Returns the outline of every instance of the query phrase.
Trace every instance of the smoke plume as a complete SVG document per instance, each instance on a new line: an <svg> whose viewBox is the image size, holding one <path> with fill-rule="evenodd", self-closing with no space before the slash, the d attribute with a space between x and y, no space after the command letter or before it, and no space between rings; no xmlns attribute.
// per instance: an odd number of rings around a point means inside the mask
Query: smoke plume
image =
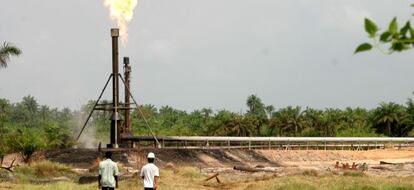
<svg viewBox="0 0 414 190"><path fill-rule="evenodd" d="M134 10L138 3L138 0L104 0L104 5L109 9L110 13L110 18L117 21L120 32L121 41L124 46L125 46L128 40L128 25L131 20L132 20L134 12Z"/></svg>
<svg viewBox="0 0 414 190"><path fill-rule="evenodd" d="M96 130L96 126L94 126L93 118L91 118L89 122L90 123L84 130L78 141L78 142L77 146L81 148L97 148L99 140L97 138ZM72 120L75 125L74 136L75 140L81 129L88 115L86 112L80 111L78 111L73 114Z"/></svg>

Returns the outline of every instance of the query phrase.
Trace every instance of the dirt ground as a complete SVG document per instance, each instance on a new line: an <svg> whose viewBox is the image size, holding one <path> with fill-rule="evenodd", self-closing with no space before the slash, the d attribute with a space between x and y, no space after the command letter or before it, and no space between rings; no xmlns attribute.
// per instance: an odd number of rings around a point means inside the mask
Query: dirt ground
<svg viewBox="0 0 414 190"><path fill-rule="evenodd" d="M158 156L158 163L163 167L170 165L198 167L204 173L243 173L243 171L235 171L233 166L239 166L251 168L261 168L265 171L276 173L280 176L289 175L293 175L305 172L309 170L320 174L330 173L339 174L351 171L362 172L367 175L378 176L414 176L414 151L410 150L390 150L347 151L335 150L327 150L329 151L320 150L220 150L153 150ZM145 161L146 150L135 154L142 156L139 162Z"/></svg>
<svg viewBox="0 0 414 190"><path fill-rule="evenodd" d="M329 173L339 174L349 171L356 171L363 172L367 175L378 176L414 176L414 150L400 150L388 149L361 151L323 150L213 150L206 149L196 150L171 149L147 149L143 150L124 150L115 152L114 159L124 167L128 173L135 174L146 161L145 155L151 151L155 153L157 158L156 162L160 168L189 167L194 167L199 168L201 172L207 175L215 173L223 173L242 174L247 172L233 170L234 166L238 166L250 168L261 168L263 174L276 173L280 176L293 175L309 171L315 172L320 174ZM45 159L56 162L70 165L78 171L88 171L97 161L102 153L95 149L67 149L65 150L51 150L36 154L36 159ZM7 155L4 165L5 165L18 155ZM379 161L383 161L381 165Z"/></svg>

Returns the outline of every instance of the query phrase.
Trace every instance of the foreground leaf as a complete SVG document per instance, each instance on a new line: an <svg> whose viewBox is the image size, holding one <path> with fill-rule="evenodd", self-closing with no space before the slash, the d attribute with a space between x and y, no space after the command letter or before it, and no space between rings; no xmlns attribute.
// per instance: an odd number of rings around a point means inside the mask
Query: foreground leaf
<svg viewBox="0 0 414 190"><path fill-rule="evenodd" d="M406 24L403 28L402 27L400 31L401 35L405 36L407 32L411 29L411 25L409 21L408 20Z"/></svg>
<svg viewBox="0 0 414 190"><path fill-rule="evenodd" d="M391 38L391 33L387 31L383 33L382 33L380 37L380 41L383 42L390 42L391 40L390 36Z"/></svg>
<svg viewBox="0 0 414 190"><path fill-rule="evenodd" d="M394 18L391 22L389 26L389 32L393 34L397 33L398 29L398 25L396 17L394 17Z"/></svg>
<svg viewBox="0 0 414 190"><path fill-rule="evenodd" d="M371 38L374 38L376 33L378 30L378 29L375 23L370 20L367 18L365 18L365 29L367 33L368 33Z"/></svg>
<svg viewBox="0 0 414 190"><path fill-rule="evenodd" d="M372 49L372 45L368 43L364 43L360 45L359 45L355 51L354 53L357 53L367 51Z"/></svg>
<svg viewBox="0 0 414 190"><path fill-rule="evenodd" d="M396 51L400 52L408 48L402 43L400 42L396 42L394 43L393 43L390 49L394 51Z"/></svg>

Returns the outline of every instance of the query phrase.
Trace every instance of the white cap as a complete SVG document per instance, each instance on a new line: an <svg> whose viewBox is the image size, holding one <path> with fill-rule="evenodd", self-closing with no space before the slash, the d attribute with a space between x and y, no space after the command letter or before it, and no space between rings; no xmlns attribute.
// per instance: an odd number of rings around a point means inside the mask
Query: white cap
<svg viewBox="0 0 414 190"><path fill-rule="evenodd" d="M148 154L147 158L155 158L155 154L151 152L149 153Z"/></svg>

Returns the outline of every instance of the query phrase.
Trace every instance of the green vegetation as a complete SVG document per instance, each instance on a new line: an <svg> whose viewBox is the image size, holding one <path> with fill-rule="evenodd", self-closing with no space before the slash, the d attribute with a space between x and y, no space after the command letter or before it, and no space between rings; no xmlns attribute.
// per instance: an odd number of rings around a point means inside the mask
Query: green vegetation
<svg viewBox="0 0 414 190"><path fill-rule="evenodd" d="M371 19L365 18L365 30L371 40L371 42L362 43L356 48L355 53L357 53L371 50L374 47L387 54L390 54L394 52L401 52L410 49L414 48L414 29L411 25L411 21L407 21L403 26L399 26L396 16L390 22L388 27L384 31L380 31L377 26ZM384 49L383 46L388 46L387 49ZM414 4L410 6L414 7Z"/></svg>
<svg viewBox="0 0 414 190"><path fill-rule="evenodd" d="M414 105L413 100L408 99L406 105L402 105L394 103L382 103L375 109L354 108L338 109L329 108L324 110L310 108L294 107L290 106L275 110L272 105L266 106L258 96L251 95L246 102L247 110L245 114L232 112L225 110L219 110L214 113L211 109L205 108L189 113L166 106L158 110L153 105L145 105L141 107L145 116L157 135L203 135L226 136L325 136L332 137L339 136L343 137L382 136L401 137L414 135ZM149 132L141 115L137 113L133 113L133 126L134 134L139 135L149 135Z"/></svg>
<svg viewBox="0 0 414 190"><path fill-rule="evenodd" d="M138 135L146 135L150 134L143 116L157 135L203 135L226 136L308 136L349 137L384 136L399 137L414 136L414 103L413 99L408 99L405 105L393 103L381 103L376 109L352 108L340 109L328 108L323 110L296 106L289 106L284 108L276 109L271 105L265 105L260 98L255 95L250 95L246 102L247 109L246 113L237 113L226 110L214 111L208 108L193 111L189 113L185 111L175 109L169 106L164 106L159 109L152 105L144 105L140 107L143 114L136 110L132 112L133 134ZM80 127L85 118L92 108L94 101L90 101L79 110L72 110L65 108L61 110L38 104L34 97L26 95L21 102L11 103L5 99L0 99L0 157L9 152L20 152L26 162L30 161L31 154L38 150L71 147L76 143L73 137L77 135ZM110 111L100 112L95 110L88 128L96 130L96 135L99 141L106 142L109 134Z"/></svg>
<svg viewBox="0 0 414 190"><path fill-rule="evenodd" d="M23 158L28 163L33 153L39 150L70 147L74 144L72 132L77 124L74 119L78 112L74 112L67 108L62 110L52 109L46 106L39 106L34 97L30 96L25 96L22 101L14 104L5 99L0 99L0 159L7 153L12 152L20 152Z"/></svg>
<svg viewBox="0 0 414 190"><path fill-rule="evenodd" d="M4 42L2 46L0 48L0 68L3 67L7 67L8 63L9 60L11 56L17 56L21 54L23 52L20 49L15 46L11 45L10 43Z"/></svg>

